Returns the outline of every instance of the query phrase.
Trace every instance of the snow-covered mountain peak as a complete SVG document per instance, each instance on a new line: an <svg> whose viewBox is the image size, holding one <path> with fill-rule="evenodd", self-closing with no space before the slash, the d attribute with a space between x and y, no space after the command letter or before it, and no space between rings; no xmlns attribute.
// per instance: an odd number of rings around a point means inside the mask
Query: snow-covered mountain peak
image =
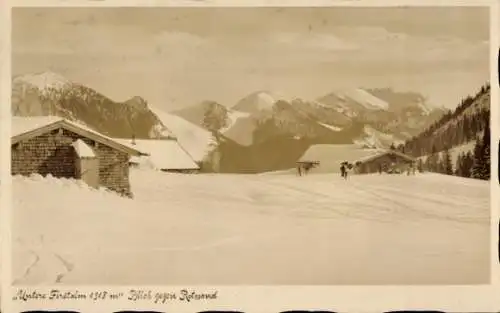
<svg viewBox="0 0 500 313"><path fill-rule="evenodd" d="M276 92L272 92L263 90L252 93L238 102L233 108L235 110L248 113L259 113L257 112L272 110L274 106L279 100L290 101L289 97L287 97L280 93Z"/></svg>
<svg viewBox="0 0 500 313"><path fill-rule="evenodd" d="M51 89L62 89L71 86L72 82L63 76L59 74L52 72L49 71L45 72L31 74L27 74L15 77L12 83L24 83L36 88L40 90Z"/></svg>
<svg viewBox="0 0 500 313"><path fill-rule="evenodd" d="M256 101L257 108L260 109L260 110L269 108L273 106L276 101L269 93L261 92L260 92L256 94L257 103Z"/></svg>
<svg viewBox="0 0 500 313"><path fill-rule="evenodd" d="M273 102L275 102L279 100L290 101L292 98L284 94L283 92L266 90L261 90L254 93L262 97L267 97L273 100Z"/></svg>
<svg viewBox="0 0 500 313"><path fill-rule="evenodd" d="M124 102L125 103L138 109L143 109L141 110L147 109L148 104L146 100L143 98L139 96L135 96Z"/></svg>

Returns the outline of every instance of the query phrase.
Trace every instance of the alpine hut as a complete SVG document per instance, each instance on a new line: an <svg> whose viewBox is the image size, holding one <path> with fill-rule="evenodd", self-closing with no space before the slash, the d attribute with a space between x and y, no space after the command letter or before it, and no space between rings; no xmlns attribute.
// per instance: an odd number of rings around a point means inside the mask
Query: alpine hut
<svg viewBox="0 0 500 313"><path fill-rule="evenodd" d="M340 165L345 162L352 165L352 161L375 154L378 150L374 149L367 149L354 144L318 144L310 146L297 162L298 168L314 173L340 173Z"/></svg>
<svg viewBox="0 0 500 313"><path fill-rule="evenodd" d="M58 117L50 116L42 116L38 117L12 117L11 156L11 175L29 175L35 173L45 176L50 174L55 177L81 179L94 188L103 187L125 196L132 197L132 193L129 178L129 161L131 156L139 156L144 154L138 150L120 143L115 140L89 128L81 124Z"/></svg>
<svg viewBox="0 0 500 313"><path fill-rule="evenodd" d="M309 172L316 173L340 173L340 168L342 163L347 163L349 167L356 173L360 174L382 172L401 172L412 167L415 160L411 157L394 150L373 148L367 148L354 144L349 144L345 145L339 144L320 144L316 145L312 145L301 157L297 162L298 170L310 168Z"/></svg>
<svg viewBox="0 0 500 313"><path fill-rule="evenodd" d="M415 170L416 163L416 159L398 151L390 149L382 149L384 150L379 150L376 154L358 159L355 163L355 171L361 174L381 172L390 173L400 173L407 172Z"/></svg>

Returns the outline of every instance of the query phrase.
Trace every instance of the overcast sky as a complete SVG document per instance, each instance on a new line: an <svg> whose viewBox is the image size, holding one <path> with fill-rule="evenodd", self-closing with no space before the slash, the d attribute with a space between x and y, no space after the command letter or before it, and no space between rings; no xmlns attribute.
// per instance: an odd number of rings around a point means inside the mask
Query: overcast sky
<svg viewBox="0 0 500 313"><path fill-rule="evenodd" d="M460 98L479 89L489 78L489 14L486 8L338 8L66 8L17 8L13 10L12 58L14 75L51 70L61 74L74 81L84 83L116 101L122 101L136 95L141 96L156 106L168 109L176 109L209 99L231 106L247 94L259 90L270 90L290 96L314 99L336 89L360 87L391 87L398 90L409 90L421 92L437 105L455 107Z"/></svg>

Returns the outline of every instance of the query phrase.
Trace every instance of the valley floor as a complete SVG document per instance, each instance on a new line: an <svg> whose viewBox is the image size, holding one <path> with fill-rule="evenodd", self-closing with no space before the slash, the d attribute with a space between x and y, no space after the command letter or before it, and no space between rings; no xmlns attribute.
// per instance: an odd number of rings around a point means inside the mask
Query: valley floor
<svg viewBox="0 0 500 313"><path fill-rule="evenodd" d="M290 175L192 175L170 174L134 169L130 175L136 199L124 199L107 192L91 190L79 182L34 176L28 178L14 177L13 274L16 284L28 285L45 283L78 284L159 284L163 285L218 284L468 284L487 283L489 279L490 207L488 182L431 174L354 176L344 182L338 175L320 174L301 177Z"/></svg>

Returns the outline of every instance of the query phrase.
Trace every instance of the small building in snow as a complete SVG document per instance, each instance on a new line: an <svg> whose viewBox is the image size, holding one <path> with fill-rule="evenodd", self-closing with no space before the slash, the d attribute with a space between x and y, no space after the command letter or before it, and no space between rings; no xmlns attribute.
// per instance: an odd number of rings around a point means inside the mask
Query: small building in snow
<svg viewBox="0 0 500 313"><path fill-rule="evenodd" d="M354 173L363 174L367 173L386 172L401 172L413 167L415 160L411 157L394 150L366 148L353 144L344 145L340 144L320 144L313 145L307 150L297 162L298 169L305 169L309 168L308 172L315 173L340 173L340 167L343 162L347 162L350 166Z"/></svg>
<svg viewBox="0 0 500 313"><path fill-rule="evenodd" d="M381 172L392 173L401 173L414 170L416 165L416 160L409 156L398 151L394 150L386 149L388 150L380 150L376 155L369 156L356 160L355 165L355 171L361 174Z"/></svg>
<svg viewBox="0 0 500 313"><path fill-rule="evenodd" d="M180 145L176 139L171 138L167 139L159 139L155 140L151 139L143 139L139 140L135 139L115 139L123 144L134 148L142 152L143 156L135 156L130 159L130 165L135 166L143 166L166 172L193 173L198 172L200 168L187 151Z"/></svg>
<svg viewBox="0 0 500 313"><path fill-rule="evenodd" d="M35 173L45 176L50 174L55 177L80 179L86 182L91 187L103 187L128 197L132 196L129 178L129 161L131 156L135 157L143 154L138 150L122 144L108 137L85 126L59 117L46 116L38 117L12 117L11 158L11 174L16 175L29 175Z"/></svg>
<svg viewBox="0 0 500 313"><path fill-rule="evenodd" d="M299 170L303 169L310 173L340 173L340 167L343 162L347 162L352 165L357 160L369 156L375 155L378 151L377 149L366 149L354 144L319 144L310 146L297 162L297 165Z"/></svg>

